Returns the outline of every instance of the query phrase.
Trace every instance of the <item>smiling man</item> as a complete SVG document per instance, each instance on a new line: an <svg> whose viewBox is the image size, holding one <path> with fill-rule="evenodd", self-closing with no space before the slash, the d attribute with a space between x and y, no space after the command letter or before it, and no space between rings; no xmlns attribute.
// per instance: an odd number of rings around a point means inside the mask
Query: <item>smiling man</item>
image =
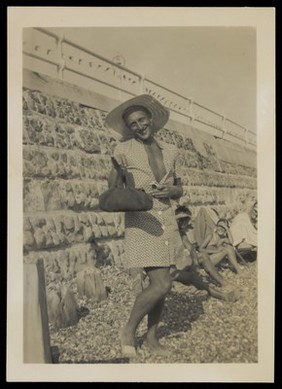
<svg viewBox="0 0 282 389"><path fill-rule="evenodd" d="M141 95L125 102L109 113L106 119L107 126L122 136L121 141L116 147L114 154L117 161L127 170L129 185L142 188L153 196L153 209L145 212L125 212L125 252L128 268L143 268L148 277L151 284L137 296L128 321L120 331L120 338L123 355L134 356L136 353L136 341L135 336L138 326L143 318L148 314L148 327L146 342L151 351L158 354L167 354L168 352L159 342L157 335L157 330L164 304L165 298L171 287L170 266L175 264L175 250L181 245L181 241L173 209L171 203L171 199L177 199L182 196L183 192L177 170L177 149L173 146L157 141L153 135L167 123L169 116L169 111L150 95ZM112 187L116 181L117 172L113 168L109 178L109 186Z"/></svg>

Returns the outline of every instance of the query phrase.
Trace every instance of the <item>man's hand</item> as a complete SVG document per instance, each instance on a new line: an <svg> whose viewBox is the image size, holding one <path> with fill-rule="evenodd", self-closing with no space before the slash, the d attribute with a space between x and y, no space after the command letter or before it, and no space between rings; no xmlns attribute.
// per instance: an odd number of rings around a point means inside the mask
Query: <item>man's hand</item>
<svg viewBox="0 0 282 389"><path fill-rule="evenodd" d="M157 189L153 189L150 193L154 198L158 198L160 199L165 198L169 198L176 199L182 196L183 192L183 190L181 186L171 185L158 185L158 187Z"/></svg>

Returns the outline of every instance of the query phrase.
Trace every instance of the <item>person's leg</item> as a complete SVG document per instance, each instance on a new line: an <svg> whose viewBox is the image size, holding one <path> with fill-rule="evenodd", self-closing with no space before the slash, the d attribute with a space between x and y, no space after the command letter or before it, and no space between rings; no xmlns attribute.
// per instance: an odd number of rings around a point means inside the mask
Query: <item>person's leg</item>
<svg viewBox="0 0 282 389"><path fill-rule="evenodd" d="M237 261L236 256L234 249L231 245L227 245L223 247L222 247L218 253L214 253L210 255L210 258L213 264L216 265L221 262L222 259L227 256L229 261L233 266L234 267L236 272L239 273L240 273L241 270L240 269Z"/></svg>
<svg viewBox="0 0 282 389"><path fill-rule="evenodd" d="M215 298L231 302L234 302L238 300L239 298L239 294L238 290L234 289L229 289L223 288L223 290L218 290L211 286L209 286L209 290L208 291L211 296Z"/></svg>
<svg viewBox="0 0 282 389"><path fill-rule="evenodd" d="M226 284L220 290L216 289L208 283L202 280L202 278L194 271L182 270L174 280L175 281L180 282L185 285L194 285L197 289L202 290L206 290L209 294L211 296L215 298L231 302L237 301L239 297L238 293L234 289L230 284L226 282Z"/></svg>
<svg viewBox="0 0 282 389"><path fill-rule="evenodd" d="M145 269L148 275L151 285L156 285L161 282L165 291L165 295L156 303L152 310L148 312L148 329L146 337L146 343L154 353L160 354L164 355L167 354L167 350L162 346L160 344L157 337L157 328L160 320L164 305L165 300L165 296L170 289L171 289L172 283L169 268L164 268L161 272L152 271L152 269Z"/></svg>
<svg viewBox="0 0 282 389"><path fill-rule="evenodd" d="M148 314L148 329L145 343L150 349L153 353L161 355L166 355L168 354L168 350L163 347L159 342L158 338L157 337L157 330L161 315L163 310L165 300L164 296L154 307Z"/></svg>
<svg viewBox="0 0 282 389"><path fill-rule="evenodd" d="M219 264L226 256L227 254L226 250L223 247L221 250L220 248L218 252L209 254L210 259L213 265L215 266Z"/></svg>
<svg viewBox="0 0 282 389"><path fill-rule="evenodd" d="M184 285L194 285L197 289L202 290L207 290L208 292L208 283L202 280L202 279L199 274L195 271L187 269L187 270L184 269L180 271L179 272L177 276L174 280L183 284Z"/></svg>
<svg viewBox="0 0 282 389"><path fill-rule="evenodd" d="M198 261L209 275L214 280L221 286L228 286L229 284L219 273L216 268L212 261L207 253L200 253L198 256Z"/></svg>
<svg viewBox="0 0 282 389"><path fill-rule="evenodd" d="M122 345L129 345L135 347L135 334L139 324L146 314L151 314L150 323L151 327L157 324L162 310L161 302L171 288L172 282L169 273L169 268L158 267L154 268L147 268L145 269L150 281L150 285L137 296L128 321L125 326L121 329L120 334ZM151 313L155 308L156 310Z"/></svg>
<svg viewBox="0 0 282 389"><path fill-rule="evenodd" d="M133 268L131 269L130 270L130 275L132 279L132 288L135 295L136 296L142 292L143 288L142 279L143 281L143 269L141 268Z"/></svg>
<svg viewBox="0 0 282 389"><path fill-rule="evenodd" d="M230 262L233 266L236 272L239 273L241 272L241 270L238 263L236 258L236 254L234 249L233 246L229 245L228 245L224 247L224 248L227 254L227 256Z"/></svg>

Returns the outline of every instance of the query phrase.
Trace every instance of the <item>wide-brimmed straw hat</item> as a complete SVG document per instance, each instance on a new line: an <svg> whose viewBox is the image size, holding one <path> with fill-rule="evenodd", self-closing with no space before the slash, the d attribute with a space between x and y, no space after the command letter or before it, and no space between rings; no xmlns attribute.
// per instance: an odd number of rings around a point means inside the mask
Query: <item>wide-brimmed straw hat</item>
<svg viewBox="0 0 282 389"><path fill-rule="evenodd" d="M150 95L144 94L126 101L115 108L108 114L105 120L105 123L109 129L114 131L118 137L124 139L128 139L133 137L133 132L127 127L123 118L123 114L125 110L131 106L138 106L145 107L145 109L149 110L152 116L152 125L154 132L155 132L162 128L167 122L169 118L169 110L160 103L160 102Z"/></svg>

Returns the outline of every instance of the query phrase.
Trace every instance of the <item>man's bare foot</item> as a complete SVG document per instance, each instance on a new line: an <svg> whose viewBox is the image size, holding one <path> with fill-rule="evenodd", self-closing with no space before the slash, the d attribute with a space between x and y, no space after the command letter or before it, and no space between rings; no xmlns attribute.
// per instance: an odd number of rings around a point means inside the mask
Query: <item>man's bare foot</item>
<svg viewBox="0 0 282 389"><path fill-rule="evenodd" d="M209 288L210 295L215 298L223 300L230 302L234 302L238 300L240 296L239 292L233 288L229 286L225 288L216 289L212 287Z"/></svg>
<svg viewBox="0 0 282 389"><path fill-rule="evenodd" d="M241 266L240 267L238 272L237 273L237 277L239 274L240 278L248 278L249 274L249 267Z"/></svg>
<svg viewBox="0 0 282 389"><path fill-rule="evenodd" d="M234 302L238 301L240 297L240 295L239 291L235 289L231 289L227 288L228 289L222 289L222 291L224 295L224 299L225 301Z"/></svg>
<svg viewBox="0 0 282 389"><path fill-rule="evenodd" d="M148 347L151 353L157 355L163 356L167 356L170 355L171 352L165 347L161 345L157 339L148 339L148 337L147 337L144 342L143 344Z"/></svg>
<svg viewBox="0 0 282 389"><path fill-rule="evenodd" d="M228 288L231 287L230 283L224 279L222 277L222 280L220 282L220 286L224 288Z"/></svg>
<svg viewBox="0 0 282 389"><path fill-rule="evenodd" d="M238 265L236 268L236 273L240 275L242 275L243 271L244 273L245 267L242 265Z"/></svg>
<svg viewBox="0 0 282 389"><path fill-rule="evenodd" d="M130 357L135 357L136 355L135 338L131 335L129 331L127 331L126 327L120 329L119 334L120 341L122 354L125 356Z"/></svg>

